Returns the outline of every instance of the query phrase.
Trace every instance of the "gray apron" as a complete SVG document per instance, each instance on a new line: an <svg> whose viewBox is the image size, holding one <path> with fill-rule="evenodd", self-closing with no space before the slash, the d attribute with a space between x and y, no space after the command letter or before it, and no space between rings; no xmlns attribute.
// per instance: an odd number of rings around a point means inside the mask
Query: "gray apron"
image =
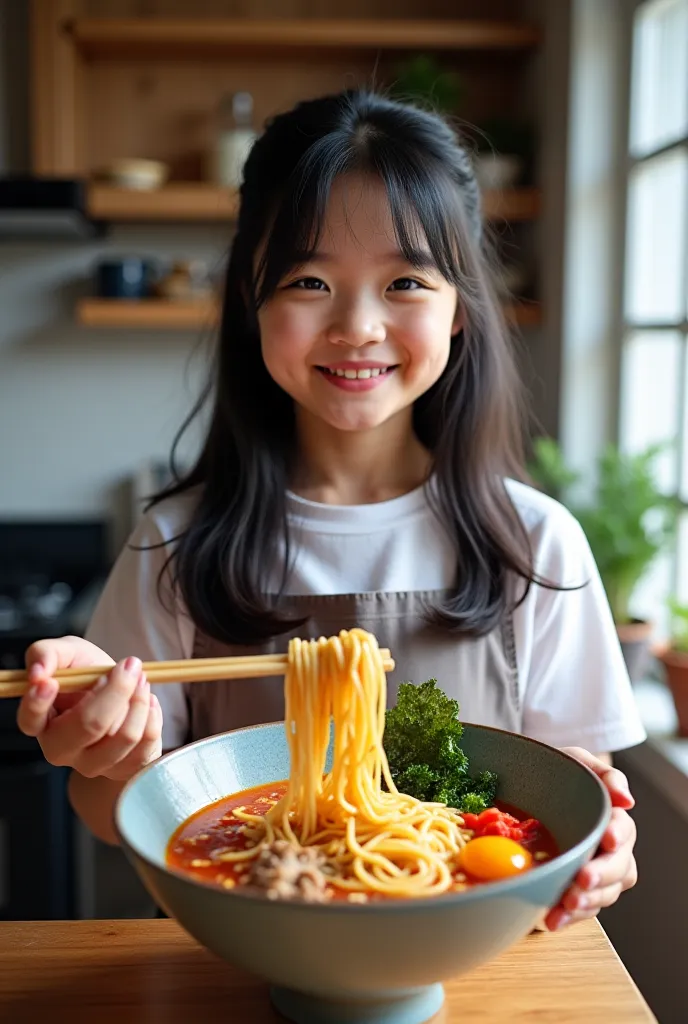
<svg viewBox="0 0 688 1024"><path fill-rule="evenodd" d="M509 614L495 631L478 639L463 639L425 622L424 610L443 595L439 591L411 592L375 592L343 595L288 597L280 599L280 609L307 618L306 624L264 644L250 646L226 645L197 631L192 656L196 658L286 652L289 637L318 638L357 626L375 634L381 647L389 648L397 666L388 676L388 705L394 705L399 684L407 680L417 684L434 677L442 690L459 702L462 720L521 732L521 715L513 624ZM213 734L250 725L284 720L283 677L186 684L185 691L190 713L190 741Z"/></svg>

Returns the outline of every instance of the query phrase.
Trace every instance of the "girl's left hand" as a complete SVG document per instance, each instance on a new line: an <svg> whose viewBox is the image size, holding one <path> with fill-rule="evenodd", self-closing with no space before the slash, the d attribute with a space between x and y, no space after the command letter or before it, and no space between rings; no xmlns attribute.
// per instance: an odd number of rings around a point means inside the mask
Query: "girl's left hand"
<svg viewBox="0 0 688 1024"><path fill-rule="evenodd" d="M633 851L636 839L636 825L627 812L635 803L623 774L582 748L570 747L562 750L590 768L601 780L609 792L613 807L609 825L602 837L598 853L578 874L574 883L566 892L557 906L551 910L545 919L545 925L550 930L558 930L573 922L596 916L601 909L614 904L622 892L635 886L638 876Z"/></svg>

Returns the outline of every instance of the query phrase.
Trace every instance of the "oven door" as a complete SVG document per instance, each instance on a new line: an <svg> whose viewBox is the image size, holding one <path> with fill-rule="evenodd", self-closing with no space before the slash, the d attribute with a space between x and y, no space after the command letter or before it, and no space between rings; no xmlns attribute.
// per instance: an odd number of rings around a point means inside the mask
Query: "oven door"
<svg viewBox="0 0 688 1024"><path fill-rule="evenodd" d="M74 816L67 799L68 769L54 767L46 762L40 753L16 751L0 754L0 920L19 920L68 919L74 917Z"/></svg>

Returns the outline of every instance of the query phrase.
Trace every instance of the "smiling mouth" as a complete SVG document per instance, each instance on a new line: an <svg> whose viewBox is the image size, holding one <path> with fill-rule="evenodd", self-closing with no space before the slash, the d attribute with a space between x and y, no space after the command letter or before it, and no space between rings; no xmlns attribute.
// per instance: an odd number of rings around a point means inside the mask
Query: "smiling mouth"
<svg viewBox="0 0 688 1024"><path fill-rule="evenodd" d="M331 368L323 366L317 366L316 369L325 375L334 376L351 380L364 380L388 375L396 369L398 365L392 365L387 367L366 367L359 369L351 369Z"/></svg>

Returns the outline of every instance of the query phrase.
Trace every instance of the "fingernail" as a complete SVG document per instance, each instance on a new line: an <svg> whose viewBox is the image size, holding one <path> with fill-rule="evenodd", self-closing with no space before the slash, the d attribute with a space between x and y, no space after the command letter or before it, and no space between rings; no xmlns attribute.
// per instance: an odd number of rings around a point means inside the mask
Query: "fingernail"
<svg viewBox="0 0 688 1024"><path fill-rule="evenodd" d="M148 686L148 682L145 674L141 674L136 686L136 692L141 694L145 691Z"/></svg>
<svg viewBox="0 0 688 1024"><path fill-rule="evenodd" d="M141 672L142 664L141 660L136 657L128 657L124 662L123 666L126 672L137 675Z"/></svg>
<svg viewBox="0 0 688 1024"><path fill-rule="evenodd" d="M31 686L28 692L31 699L44 699L48 697L51 691L48 682L42 681Z"/></svg>
<svg viewBox="0 0 688 1024"><path fill-rule="evenodd" d="M589 904L588 898L585 895L581 894L576 897L576 908L582 910L588 908Z"/></svg>
<svg viewBox="0 0 688 1024"><path fill-rule="evenodd" d="M588 876L584 886L588 890L593 890L599 887L600 883L600 876L594 873Z"/></svg>
<svg viewBox="0 0 688 1024"><path fill-rule="evenodd" d="M560 930L567 926L571 921L571 915L567 913L561 915L556 925L555 930L556 931Z"/></svg>
<svg viewBox="0 0 688 1024"><path fill-rule="evenodd" d="M108 677L105 675L101 675L96 682L92 688L92 692L102 690L108 681Z"/></svg>

